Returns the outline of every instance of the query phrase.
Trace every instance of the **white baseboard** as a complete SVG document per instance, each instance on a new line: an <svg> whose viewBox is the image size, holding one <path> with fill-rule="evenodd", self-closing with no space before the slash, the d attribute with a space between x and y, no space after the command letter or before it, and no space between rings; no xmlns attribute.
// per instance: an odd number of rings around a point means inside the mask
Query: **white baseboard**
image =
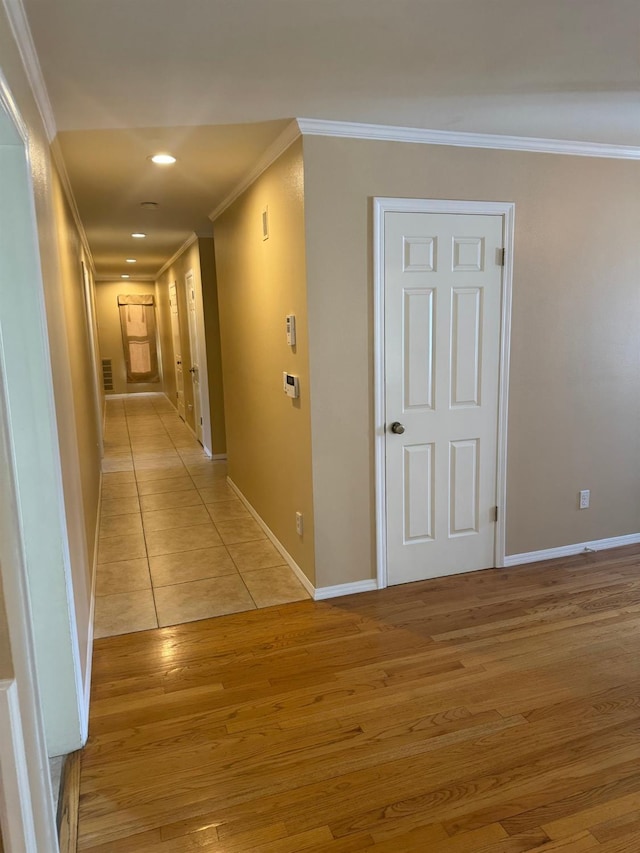
<svg viewBox="0 0 640 853"><path fill-rule="evenodd" d="M33 812L19 702L15 680L2 680L0 684L0 823L2 827L5 849L9 851L25 851L25 853L37 853L37 846Z"/></svg>
<svg viewBox="0 0 640 853"><path fill-rule="evenodd" d="M211 458L215 461L226 461L227 459L227 454L225 453L222 453L218 454L212 454Z"/></svg>
<svg viewBox="0 0 640 853"><path fill-rule="evenodd" d="M94 626L98 561L99 533L101 520L103 475L101 471L100 476L97 512L97 522L94 546L93 561L92 584L90 596L90 608L88 624L87 651L87 658L84 676L83 706L80 713L82 743L86 743L88 736L90 702L94 633Z"/></svg>
<svg viewBox="0 0 640 853"><path fill-rule="evenodd" d="M378 589L376 579L365 580L316 589L292 557L233 481L227 476L227 482L280 553L314 600L322 600L341 596Z"/></svg>
<svg viewBox="0 0 640 853"><path fill-rule="evenodd" d="M316 589L314 596L315 600L321 600L365 592L373 591L378 589L378 585L376 579L368 579L359 581L324 587Z"/></svg>
<svg viewBox="0 0 640 853"><path fill-rule="evenodd" d="M504 567L508 567L576 555L587 550L592 550L596 551L640 543L640 533L626 535L580 543L537 551L505 556Z"/></svg>
<svg viewBox="0 0 640 853"><path fill-rule="evenodd" d="M264 531L270 540L296 575L302 584L312 597L315 597L315 588L305 574L275 535L233 481L227 476L227 481L229 485L256 521Z"/></svg>
<svg viewBox="0 0 640 853"><path fill-rule="evenodd" d="M161 391L155 392L134 392L113 394L105 393L105 400L123 400L130 399L133 397L157 397L162 396L166 397L165 393Z"/></svg>

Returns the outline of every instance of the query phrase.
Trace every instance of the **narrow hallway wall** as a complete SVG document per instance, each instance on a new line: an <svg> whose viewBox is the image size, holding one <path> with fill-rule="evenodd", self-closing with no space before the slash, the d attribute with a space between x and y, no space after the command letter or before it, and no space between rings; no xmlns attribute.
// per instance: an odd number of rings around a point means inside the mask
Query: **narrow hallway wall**
<svg viewBox="0 0 640 853"><path fill-rule="evenodd" d="M117 297L122 294L155 296L155 286L153 282L112 281L114 282L98 281L95 286L99 345L101 359L108 359L112 360L113 390L106 392L106 396L113 394L152 392L162 392L163 382L127 384L127 378ZM155 309L157 322L158 308L156 304Z"/></svg>
<svg viewBox="0 0 640 853"><path fill-rule="evenodd" d="M208 402L211 426L211 452L216 455L226 454L225 416L221 359L217 287L212 238L194 236L193 240L184 250L161 274L156 283L157 316L158 321L165 395L175 407L177 398L174 349L171 324L169 297L169 286L175 282L178 299L179 311L180 336L182 351L186 423L195 433L194 406L194 392L189 369L191 359L185 279L188 272L192 270L196 283L196 292L201 289L204 324L202 329L206 342L206 362L207 386L202 405Z"/></svg>
<svg viewBox="0 0 640 853"><path fill-rule="evenodd" d="M229 472L229 476L313 584L315 578L313 505L312 496L310 397L308 355L302 140L297 140L213 223L220 317ZM283 370L299 376L300 396L296 400L284 395ZM296 315L297 343L292 349L286 342L286 315ZM296 531L296 512L303 513L304 533L300 537ZM263 240L263 213L267 210L268 238Z"/></svg>

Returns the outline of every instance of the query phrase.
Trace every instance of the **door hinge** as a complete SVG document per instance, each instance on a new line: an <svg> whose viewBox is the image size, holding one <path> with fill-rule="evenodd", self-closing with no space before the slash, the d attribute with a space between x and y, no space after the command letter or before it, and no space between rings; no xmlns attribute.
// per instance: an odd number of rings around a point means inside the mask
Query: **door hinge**
<svg viewBox="0 0 640 853"><path fill-rule="evenodd" d="M496 522L498 521L498 506L494 506L492 514L493 514L493 521Z"/></svg>
<svg viewBox="0 0 640 853"><path fill-rule="evenodd" d="M499 265L505 267L506 249L502 248L498 250L498 263Z"/></svg>

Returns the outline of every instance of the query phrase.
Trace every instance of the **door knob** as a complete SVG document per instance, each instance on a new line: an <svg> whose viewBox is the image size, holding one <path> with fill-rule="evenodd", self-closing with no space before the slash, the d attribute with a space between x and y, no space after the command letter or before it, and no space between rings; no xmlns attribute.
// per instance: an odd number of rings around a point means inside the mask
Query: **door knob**
<svg viewBox="0 0 640 853"><path fill-rule="evenodd" d="M404 425L397 421L391 424L391 429L392 433L400 435L404 433L405 429Z"/></svg>

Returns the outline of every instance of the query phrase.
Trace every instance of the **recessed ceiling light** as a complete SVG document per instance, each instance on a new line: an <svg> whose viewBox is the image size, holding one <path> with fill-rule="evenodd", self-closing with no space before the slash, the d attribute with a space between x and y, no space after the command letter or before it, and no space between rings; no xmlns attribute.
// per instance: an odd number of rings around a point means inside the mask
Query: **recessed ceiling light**
<svg viewBox="0 0 640 853"><path fill-rule="evenodd" d="M126 263L133 264L137 262L137 259L131 258L127 258L126 261Z"/></svg>
<svg viewBox="0 0 640 853"><path fill-rule="evenodd" d="M160 205L156 202L152 201L145 201L140 204L141 207L149 209L154 209L158 207Z"/></svg>
<svg viewBox="0 0 640 853"><path fill-rule="evenodd" d="M131 234L132 239L133 238L140 239L146 238L146 234L142 232L135 232Z"/></svg>
<svg viewBox="0 0 640 853"><path fill-rule="evenodd" d="M128 279L131 277L127 274L122 274L120 277L123 279Z"/></svg>
<svg viewBox="0 0 640 853"><path fill-rule="evenodd" d="M150 157L151 161L156 164L161 165L170 165L176 163L176 158L171 155L167 153L159 153Z"/></svg>

